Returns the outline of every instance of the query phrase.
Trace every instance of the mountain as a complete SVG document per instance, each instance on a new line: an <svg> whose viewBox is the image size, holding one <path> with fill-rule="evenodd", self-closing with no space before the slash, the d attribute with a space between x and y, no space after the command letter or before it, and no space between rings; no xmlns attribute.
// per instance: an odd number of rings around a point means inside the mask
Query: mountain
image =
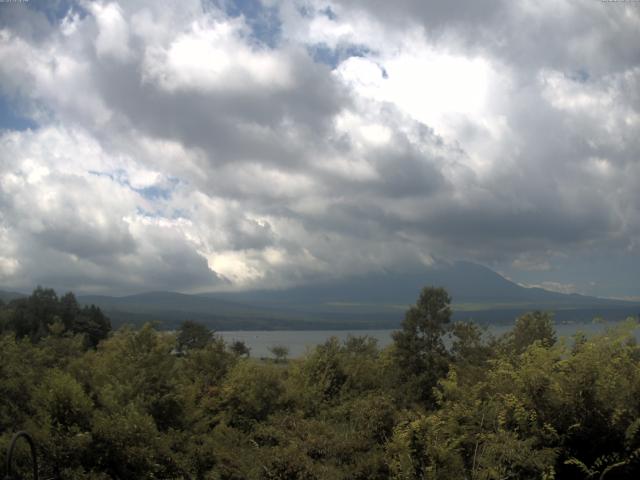
<svg viewBox="0 0 640 480"><path fill-rule="evenodd" d="M146 322L159 322L163 328L177 328L183 320L196 320L210 325L214 328L227 330L252 328L259 329L269 329L290 328L298 323L304 323L303 318L281 311L274 311L267 307L258 307L226 300L204 296L161 291L151 292L121 297L114 297L98 295L78 295L78 301L85 305L93 304L99 306L111 319L115 326L128 323L138 324Z"/></svg>
<svg viewBox="0 0 640 480"><path fill-rule="evenodd" d="M457 262L450 264L441 264L432 268L420 268L410 272L399 272L387 271L361 276L348 277L318 284L295 287L284 290L267 290L205 295L257 304L290 305L323 304L327 305L344 303L380 305L398 305L407 306L414 303L423 286L430 285L444 287L452 297L454 304L462 305L475 304L492 307L519 304L554 305L620 305L619 301L573 294L569 295L550 291L539 288L526 288L514 283L486 267L468 262Z"/></svg>
<svg viewBox="0 0 640 480"><path fill-rule="evenodd" d="M0 301L7 303L11 301L12 300L20 298L27 296L25 295L17 292L0 290Z"/></svg>
<svg viewBox="0 0 640 480"><path fill-rule="evenodd" d="M409 271L384 271L364 276L356 276L278 290L262 290L191 295L172 292L152 292L122 297L96 296L80 296L79 301L84 304L95 304L101 307L115 324L157 321L165 328L175 328L184 320L198 320L218 330L323 329L393 328L398 326L407 307L414 303L421 289L427 285L444 286L453 297L454 319L471 319L483 323L500 323L511 322L519 315L527 311L537 309L554 311L558 322L590 321L597 315L613 321L638 314L640 306L634 303L573 294L568 295L537 288L526 288L512 282L486 267L468 262L458 262L451 264L442 264L432 268L422 267Z"/></svg>

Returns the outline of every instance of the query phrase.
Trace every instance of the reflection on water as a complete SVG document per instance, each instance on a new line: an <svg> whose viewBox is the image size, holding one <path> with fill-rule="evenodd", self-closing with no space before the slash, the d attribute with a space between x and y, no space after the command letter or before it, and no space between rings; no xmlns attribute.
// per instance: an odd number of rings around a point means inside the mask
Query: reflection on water
<svg viewBox="0 0 640 480"><path fill-rule="evenodd" d="M251 350L251 356L255 358L266 357L272 357L269 348L278 345L289 347L289 357L295 357L302 356L306 351L334 336L343 342L349 335L356 336L369 336L376 339L380 347L384 347L392 343L391 334L393 330L385 329L381 330L330 330L308 331L235 331L217 332L228 342L238 340L243 341ZM603 331L615 324L605 323L588 323L584 324L562 324L554 326L558 337L569 337L580 331L589 336ZM492 325L487 328L489 332L497 337L510 330L513 326L503 325Z"/></svg>

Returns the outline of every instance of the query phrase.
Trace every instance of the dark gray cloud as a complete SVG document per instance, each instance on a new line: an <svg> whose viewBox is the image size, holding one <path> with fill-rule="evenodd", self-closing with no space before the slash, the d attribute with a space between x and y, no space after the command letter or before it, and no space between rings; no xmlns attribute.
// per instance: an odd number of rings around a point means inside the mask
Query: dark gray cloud
<svg viewBox="0 0 640 480"><path fill-rule="evenodd" d="M189 147L201 148L207 152L207 158L213 166L231 162L249 162L272 163L294 169L301 165L306 168L305 162L300 161L308 151L319 148L320 139L325 137L331 126L332 118L349 99L330 75L329 68L313 63L305 54L293 51L290 58L296 83L291 88L272 90L268 89L207 91L194 90L167 92L154 83L140 81L140 64L111 65L95 62L95 84L104 101L124 118L117 118L148 136L173 139ZM300 142L290 142L291 131L303 137Z"/></svg>
<svg viewBox="0 0 640 480"><path fill-rule="evenodd" d="M440 31L454 27L462 28L467 31L474 28L486 25L504 17L509 3L502 0L487 0L480 2L473 2L466 0L453 0L446 2L426 2L418 0L401 0L391 3L380 0L372 0L368 1L340 1L334 2L339 8L334 7L339 18L342 8L347 9L357 8L374 15L386 23L397 23L399 28L409 26L417 21L430 28Z"/></svg>
<svg viewBox="0 0 640 480"><path fill-rule="evenodd" d="M334 9L338 12L338 17L359 14L369 15L392 28L406 28L418 24L424 27L424 34L435 41L450 42L454 40L463 42L468 49L475 52L481 51L497 55L510 63L517 64L527 75L541 67L561 69L570 74L587 77L603 75L615 70L637 66L640 61L640 52L628 46L637 41L637 25L640 18L640 12L632 2L609 2L573 0L565 2L544 1L523 3L500 0L488 0L477 2L466 0L455 0L447 2L428 2L416 0L404 0L392 3L379 0L347 1L337 0Z"/></svg>

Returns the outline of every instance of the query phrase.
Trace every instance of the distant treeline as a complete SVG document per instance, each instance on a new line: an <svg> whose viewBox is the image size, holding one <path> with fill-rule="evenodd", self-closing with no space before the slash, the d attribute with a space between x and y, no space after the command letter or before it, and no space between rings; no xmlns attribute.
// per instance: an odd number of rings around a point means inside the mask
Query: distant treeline
<svg viewBox="0 0 640 480"><path fill-rule="evenodd" d="M102 340L106 338L111 330L110 320L104 315L100 308L93 305L81 307L74 294L70 292L59 298L54 290L37 287L30 296L11 300L6 305L0 299L0 334L4 331L12 331L18 339L26 337L35 342L52 333L82 334L87 345L94 347Z"/></svg>
<svg viewBox="0 0 640 480"><path fill-rule="evenodd" d="M25 429L33 434L39 449L44 477L67 479L254 479L259 480L368 479L613 479L640 478L640 349L632 332L638 324L635 319L590 340L579 334L567 342L556 339L551 314L533 311L518 318L510 332L494 339L473 323L451 323L450 296L441 288L426 287L407 313L390 346L381 350L370 337L351 337L342 343L332 338L300 359L286 360L286 348L274 350L275 360L256 360L241 342L230 345L196 322L185 322L177 333L158 332L151 324L109 332L109 322L96 307L79 308L72 293L59 298L50 290L39 289L30 297L0 307L0 449L4 451L13 432ZM17 461L26 472L26 457Z"/></svg>

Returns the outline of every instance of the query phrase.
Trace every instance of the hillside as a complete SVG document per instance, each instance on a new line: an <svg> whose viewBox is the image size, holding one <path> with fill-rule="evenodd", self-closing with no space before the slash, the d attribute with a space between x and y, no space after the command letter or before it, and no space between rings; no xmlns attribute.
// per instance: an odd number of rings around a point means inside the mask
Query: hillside
<svg viewBox="0 0 640 480"><path fill-rule="evenodd" d="M519 306L524 305L546 307L612 306L618 306L628 303L612 300L573 294L568 295L537 288L525 288L503 277L489 268L469 262L458 262L451 264L445 264L432 268L422 268L409 272L384 272L362 276L349 277L319 284L301 286L282 290L268 290L206 295L212 297L263 305L284 305L288 306L354 304L383 306L394 305L405 307L414 303L422 287L426 285L442 286L449 292L455 305L462 306L476 305L481 309Z"/></svg>
<svg viewBox="0 0 640 480"><path fill-rule="evenodd" d="M25 296L27 296L21 293L10 291L0 290L0 301L4 302L8 302L12 300L20 298Z"/></svg>
<svg viewBox="0 0 640 480"><path fill-rule="evenodd" d="M483 323L509 323L523 312L535 309L554 311L557 322L591 321L597 315L612 320L619 320L639 312L640 306L628 302L577 295L568 295L537 288L525 288L510 281L488 268L468 262L458 262L429 269L423 268L410 272L386 272L279 290L267 290L190 295L172 292L152 292L122 297L96 296L79 296L80 303L98 305L110 316L115 324L159 321L164 328L175 328L181 321L189 319L204 322L219 330L254 329L330 329L353 328L394 328L398 326L407 307L414 303L422 287L426 285L444 286L450 293L453 299L455 319L470 319Z"/></svg>

